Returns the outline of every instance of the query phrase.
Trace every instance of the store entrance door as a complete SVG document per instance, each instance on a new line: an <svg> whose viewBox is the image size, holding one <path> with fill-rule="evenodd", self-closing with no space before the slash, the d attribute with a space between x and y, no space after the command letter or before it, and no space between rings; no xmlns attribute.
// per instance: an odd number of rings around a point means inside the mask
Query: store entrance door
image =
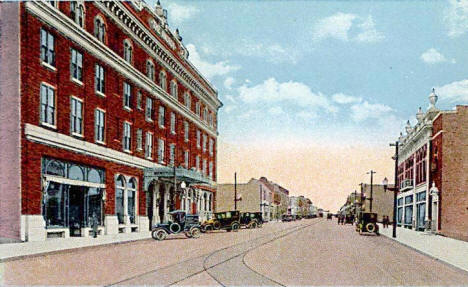
<svg viewBox="0 0 468 287"><path fill-rule="evenodd" d="M81 228L84 221L85 198L84 194L83 187L77 186L69 186L69 220L70 236L81 236Z"/></svg>

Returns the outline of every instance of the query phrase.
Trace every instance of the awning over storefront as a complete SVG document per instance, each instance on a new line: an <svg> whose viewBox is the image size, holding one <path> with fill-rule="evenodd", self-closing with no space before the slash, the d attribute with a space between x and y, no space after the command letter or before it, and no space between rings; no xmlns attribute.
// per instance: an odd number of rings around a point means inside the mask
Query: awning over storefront
<svg viewBox="0 0 468 287"><path fill-rule="evenodd" d="M184 181L187 185L192 184L205 184L212 185L212 181L198 172L194 170L190 170L180 167L176 167L176 168L163 166L164 167L150 168L144 168L144 180L145 190L152 181L157 180L161 180L165 181L172 182L174 177L174 172L178 182Z"/></svg>

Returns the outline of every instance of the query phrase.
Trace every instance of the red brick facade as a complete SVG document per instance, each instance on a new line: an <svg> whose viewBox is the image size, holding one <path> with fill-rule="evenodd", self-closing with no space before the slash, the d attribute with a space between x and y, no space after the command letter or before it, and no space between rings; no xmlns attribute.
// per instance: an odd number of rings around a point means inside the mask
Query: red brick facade
<svg viewBox="0 0 468 287"><path fill-rule="evenodd" d="M441 233L447 236L468 241L468 132L468 106L457 106L455 111L443 112L433 121L433 134L431 164L431 176L440 193L439 198L440 203L439 224L439 228Z"/></svg>

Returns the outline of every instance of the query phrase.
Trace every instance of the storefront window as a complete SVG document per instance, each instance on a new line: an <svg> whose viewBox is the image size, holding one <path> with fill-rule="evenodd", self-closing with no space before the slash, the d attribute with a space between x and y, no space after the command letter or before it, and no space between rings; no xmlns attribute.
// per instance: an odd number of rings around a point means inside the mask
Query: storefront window
<svg viewBox="0 0 468 287"><path fill-rule="evenodd" d="M83 181L84 179L83 169L77 165L72 165L69 169L69 173L68 178L72 179L73 180L78 180Z"/></svg>
<svg viewBox="0 0 468 287"><path fill-rule="evenodd" d="M410 205L405 207L405 225L411 226L412 224L413 207L414 206Z"/></svg>
<svg viewBox="0 0 468 287"><path fill-rule="evenodd" d="M123 178L124 177L120 175L117 179L116 181L115 202L116 206L115 207L116 216L117 214L119 224L124 224L124 194L125 182Z"/></svg>
<svg viewBox="0 0 468 287"><path fill-rule="evenodd" d="M65 195L64 188L61 184L54 182L49 182L47 188L47 192L45 193L44 204L45 205L43 211L47 226L54 227L63 227L67 226L66 218L65 214L66 200Z"/></svg>
<svg viewBox="0 0 468 287"><path fill-rule="evenodd" d="M102 183L102 181L100 173L95 169L90 169L88 173L88 181L94 183Z"/></svg>
<svg viewBox="0 0 468 287"><path fill-rule="evenodd" d="M87 195L88 209L88 226L91 227L95 219L98 221L98 225L102 225L102 193L101 189L95 188L89 188L88 191Z"/></svg>
<svg viewBox="0 0 468 287"><path fill-rule="evenodd" d="M399 207L397 211L397 222L400 226L402 222L403 211L403 207Z"/></svg>
<svg viewBox="0 0 468 287"><path fill-rule="evenodd" d="M136 183L134 178L131 178L129 181L127 194L128 200L128 214L130 221L130 223L134 224L135 222L135 209L136 187Z"/></svg>

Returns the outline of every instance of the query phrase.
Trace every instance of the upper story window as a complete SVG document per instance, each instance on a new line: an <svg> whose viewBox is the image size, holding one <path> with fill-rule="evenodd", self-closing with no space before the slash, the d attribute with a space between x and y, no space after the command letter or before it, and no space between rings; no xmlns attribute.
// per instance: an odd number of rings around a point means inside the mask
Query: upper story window
<svg viewBox="0 0 468 287"><path fill-rule="evenodd" d="M170 159L169 164L172 166L174 166L175 162L175 144L170 144L169 157L169 161Z"/></svg>
<svg viewBox="0 0 468 287"><path fill-rule="evenodd" d="M71 49L71 67L70 65L72 79L73 79L81 83L82 83L82 79L83 75L82 76L83 70L83 57L82 53L74 49Z"/></svg>
<svg viewBox="0 0 468 287"><path fill-rule="evenodd" d="M184 121L184 141L187 142L189 141L189 123L186 121Z"/></svg>
<svg viewBox="0 0 468 287"><path fill-rule="evenodd" d="M96 64L95 67L95 88L96 92L103 94L105 94L105 72L104 67L98 64Z"/></svg>
<svg viewBox="0 0 468 287"><path fill-rule="evenodd" d="M52 6L56 8L58 7L58 2L60 1L47 1L47 3L48 3Z"/></svg>
<svg viewBox="0 0 468 287"><path fill-rule="evenodd" d="M159 139L158 142L158 157L159 163L164 163L165 157L164 159L165 151L165 141L163 139Z"/></svg>
<svg viewBox="0 0 468 287"><path fill-rule="evenodd" d="M124 151L130 152L131 146L131 124L127 122L124 122L123 129L123 140L122 142Z"/></svg>
<svg viewBox="0 0 468 287"><path fill-rule="evenodd" d="M41 124L53 127L57 126L56 125L56 103L55 90L52 86L42 83L40 88L41 106L41 117L40 115Z"/></svg>
<svg viewBox="0 0 468 287"><path fill-rule="evenodd" d="M191 97L189 93L187 91L184 95L184 103L186 107L190 110L191 108Z"/></svg>
<svg viewBox="0 0 468 287"><path fill-rule="evenodd" d="M195 167L198 172L200 169L200 157L198 154L195 158Z"/></svg>
<svg viewBox="0 0 468 287"><path fill-rule="evenodd" d="M95 141L97 142L104 143L105 141L105 113L103 110L97 109L95 111Z"/></svg>
<svg viewBox="0 0 468 287"><path fill-rule="evenodd" d="M210 138L209 143L209 154L212 155L213 155L214 146L214 142L213 139Z"/></svg>
<svg viewBox="0 0 468 287"><path fill-rule="evenodd" d="M210 179L213 178L213 162L210 161L209 164L209 175Z"/></svg>
<svg viewBox="0 0 468 287"><path fill-rule="evenodd" d="M206 106L203 110L203 119L205 122L209 119L207 117L208 115L208 110Z"/></svg>
<svg viewBox="0 0 468 287"><path fill-rule="evenodd" d="M162 129L165 125L165 108L164 106L160 106L159 109L159 116L158 123L159 121L159 125Z"/></svg>
<svg viewBox="0 0 468 287"><path fill-rule="evenodd" d="M124 39L124 60L129 63L132 64L133 54L133 48L131 43L130 40L126 39L125 41Z"/></svg>
<svg viewBox="0 0 468 287"><path fill-rule="evenodd" d="M197 130L196 134L197 142L197 147L200 148L201 144L200 145L201 139L201 134L200 130Z"/></svg>
<svg viewBox="0 0 468 287"><path fill-rule="evenodd" d="M196 103L196 113L199 117L200 116L200 112L201 108L200 103L198 100Z"/></svg>
<svg viewBox="0 0 468 287"><path fill-rule="evenodd" d="M103 20L100 16L97 16L94 21L94 35L100 42L105 43L106 32L106 28L105 24Z"/></svg>
<svg viewBox="0 0 468 287"><path fill-rule="evenodd" d="M81 27L84 27L84 7L82 3L78 3L78 1L71 1L70 4L70 16L73 21Z"/></svg>
<svg viewBox="0 0 468 287"><path fill-rule="evenodd" d="M145 157L148 159L152 159L153 155L153 134L149 132L146 133L145 151Z"/></svg>
<svg viewBox="0 0 468 287"><path fill-rule="evenodd" d="M151 60L147 60L146 65L146 73L147 77L153 81L155 80L155 68L153 62Z"/></svg>
<svg viewBox="0 0 468 287"><path fill-rule="evenodd" d="M188 170L189 166L189 152L187 149L184 153L184 162L185 168L187 168Z"/></svg>
<svg viewBox="0 0 468 287"><path fill-rule="evenodd" d="M142 129L137 129L136 136L137 146L137 150L142 150Z"/></svg>
<svg viewBox="0 0 468 287"><path fill-rule="evenodd" d="M207 137L204 133L203 135L203 145L202 149L204 153L205 152L207 148Z"/></svg>
<svg viewBox="0 0 468 287"><path fill-rule="evenodd" d="M142 96L141 91L138 91L137 96L137 108L140 110L142 110Z"/></svg>
<svg viewBox="0 0 468 287"><path fill-rule="evenodd" d="M159 75L159 84L161 88L165 91L167 91L167 77L165 72L163 71L161 71Z"/></svg>
<svg viewBox="0 0 468 287"><path fill-rule="evenodd" d="M145 116L147 120L152 122L153 120L153 114L154 116L153 107L153 99L149 97L146 97L146 109Z"/></svg>
<svg viewBox="0 0 468 287"><path fill-rule="evenodd" d="M176 132L176 118L175 113L172 112L171 114L170 123L170 130L172 134L175 134Z"/></svg>
<svg viewBox="0 0 468 287"><path fill-rule="evenodd" d="M177 99L178 97L178 90L177 83L174 79L174 81L171 81L170 93L171 95L172 96Z"/></svg>
<svg viewBox="0 0 468 287"><path fill-rule="evenodd" d="M82 100L72 96L71 101L71 131L72 135L77 135L82 136L83 134L83 104Z"/></svg>
<svg viewBox="0 0 468 287"><path fill-rule="evenodd" d="M127 83L125 81L123 86L124 88L124 93L123 98L124 108L131 109L131 86Z"/></svg>
<svg viewBox="0 0 468 287"><path fill-rule="evenodd" d="M55 67L55 37L51 33L44 29L41 29L41 58L42 62L49 65L53 67Z"/></svg>

